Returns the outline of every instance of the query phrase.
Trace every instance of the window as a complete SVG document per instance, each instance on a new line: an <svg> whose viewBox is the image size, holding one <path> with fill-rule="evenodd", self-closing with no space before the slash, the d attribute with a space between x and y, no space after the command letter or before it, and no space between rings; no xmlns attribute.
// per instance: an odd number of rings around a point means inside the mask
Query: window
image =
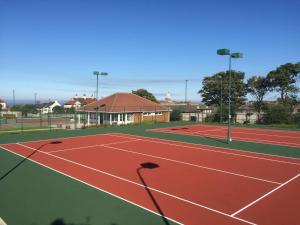
<svg viewBox="0 0 300 225"><path fill-rule="evenodd" d="M124 121L125 119L125 114L119 114L120 116L120 121Z"/></svg>
<svg viewBox="0 0 300 225"><path fill-rule="evenodd" d="M144 111L143 116L154 116L155 114L155 112L145 112Z"/></svg>
<svg viewBox="0 0 300 225"><path fill-rule="evenodd" d="M127 120L129 121L133 121L133 114L132 113L128 113L127 116Z"/></svg>
<svg viewBox="0 0 300 225"><path fill-rule="evenodd" d="M156 115L162 115L162 112L156 112Z"/></svg>
<svg viewBox="0 0 300 225"><path fill-rule="evenodd" d="M118 120L118 114L110 114L113 116L111 117L112 119L111 118L112 122L117 122Z"/></svg>

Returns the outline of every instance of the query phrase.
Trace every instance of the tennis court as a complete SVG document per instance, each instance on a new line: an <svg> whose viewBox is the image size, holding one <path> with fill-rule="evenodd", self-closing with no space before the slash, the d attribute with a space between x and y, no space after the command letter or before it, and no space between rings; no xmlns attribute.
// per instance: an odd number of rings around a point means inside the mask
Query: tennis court
<svg viewBox="0 0 300 225"><path fill-rule="evenodd" d="M247 224L300 224L300 217L298 210L300 206L300 159L245 152L217 147L208 146L116 133L85 136L6 144L0 144L1 148L44 166L59 173L142 208L161 217L165 225L172 221L178 224L188 224L192 225Z"/></svg>
<svg viewBox="0 0 300 225"><path fill-rule="evenodd" d="M300 131L273 130L267 129L251 128L231 127L231 136L232 140L263 143L279 145L294 147L300 147ZM213 138L223 139L227 139L227 127L223 126L203 125L191 125L187 126L181 126L165 128L152 129L151 131L170 133L187 135L202 136Z"/></svg>

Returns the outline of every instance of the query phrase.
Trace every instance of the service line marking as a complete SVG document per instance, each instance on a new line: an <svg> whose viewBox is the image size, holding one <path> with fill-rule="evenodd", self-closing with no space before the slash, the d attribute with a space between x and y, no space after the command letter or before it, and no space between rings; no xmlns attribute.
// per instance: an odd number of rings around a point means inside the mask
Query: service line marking
<svg viewBox="0 0 300 225"><path fill-rule="evenodd" d="M256 203L261 200L265 198L277 190L282 188L286 185L300 176L300 174L298 174L279 186L275 188L259 198L250 203L237 211L230 215L233 217L239 213L243 211Z"/></svg>
<svg viewBox="0 0 300 225"><path fill-rule="evenodd" d="M192 205L197 206L216 213L229 217L233 218L240 221L253 225L258 225L256 224L251 222L240 218L231 216L232 215L220 211L192 201L173 195L159 190L148 186L149 189L172 198L188 203ZM141 184L127 179L122 177L117 176L101 170L96 169L92 167L78 163L74 161L63 158L46 152L42 152L38 150L39 152L64 161L89 169L115 178L124 181L134 184L141 187L146 188L145 186ZM37 149L30 147L20 143L16 143L16 144L28 149L36 151Z"/></svg>

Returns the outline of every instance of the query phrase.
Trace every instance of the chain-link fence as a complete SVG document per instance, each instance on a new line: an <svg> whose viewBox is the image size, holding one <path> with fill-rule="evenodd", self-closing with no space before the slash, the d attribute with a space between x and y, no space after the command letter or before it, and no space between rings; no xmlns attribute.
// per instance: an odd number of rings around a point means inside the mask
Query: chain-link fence
<svg viewBox="0 0 300 225"><path fill-rule="evenodd" d="M44 114L25 114L21 112L15 112L7 114L2 113L0 116L0 132L13 131L37 130L41 130L64 129L76 129L76 117L77 117L76 113L72 114L56 114L52 113Z"/></svg>
<svg viewBox="0 0 300 225"><path fill-rule="evenodd" d="M40 113L35 114L18 112L0 113L0 132L22 131L31 130L43 130L66 129L78 129L90 127L96 127L116 125L141 124L148 123L170 122L170 112L172 111L160 108L143 106L144 107L138 106L114 107L104 106L106 107L100 107L84 111L77 111L73 113L50 113L46 114Z"/></svg>

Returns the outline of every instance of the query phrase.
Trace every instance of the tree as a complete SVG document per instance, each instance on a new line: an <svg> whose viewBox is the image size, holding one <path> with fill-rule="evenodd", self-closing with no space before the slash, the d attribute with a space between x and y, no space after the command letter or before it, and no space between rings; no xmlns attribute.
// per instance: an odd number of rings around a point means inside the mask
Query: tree
<svg viewBox="0 0 300 225"><path fill-rule="evenodd" d="M13 111L17 111L22 112L22 113L26 118L27 116L27 114L32 113L32 114L36 114L38 112L37 107L36 105L32 104L24 104L26 105L20 104L18 104L11 107L12 112Z"/></svg>
<svg viewBox="0 0 300 225"><path fill-rule="evenodd" d="M276 68L276 70L271 71L268 73L267 78L269 81L270 87L274 90L279 92L280 94L280 100L283 102L288 99L289 96L294 95L299 91L297 87L295 85L297 77L297 73L296 68L299 63L297 64L287 63Z"/></svg>
<svg viewBox="0 0 300 225"><path fill-rule="evenodd" d="M155 102L158 102L154 95L146 90L147 89L139 89L135 91L132 91L132 93L147 99Z"/></svg>
<svg viewBox="0 0 300 225"><path fill-rule="evenodd" d="M71 108L66 108L65 111L66 113L70 113L71 114L75 113L75 109L73 105Z"/></svg>
<svg viewBox="0 0 300 225"><path fill-rule="evenodd" d="M173 109L170 115L170 120L173 121L179 121L181 116L180 117L181 111L177 109Z"/></svg>
<svg viewBox="0 0 300 225"><path fill-rule="evenodd" d="M52 110L53 113L57 113L58 114L66 112L65 111L63 107L61 106L57 106L59 105L55 106Z"/></svg>
<svg viewBox="0 0 300 225"><path fill-rule="evenodd" d="M211 76L204 77L202 84L202 89L197 93L200 93L202 97L202 101L209 106L214 105L220 107L221 103L221 93L222 91L222 101L224 116L229 117L225 114L228 114L227 103L228 105L228 89L229 71L224 72L220 72ZM231 91L231 109L232 115L235 115L238 108L245 103L246 97L245 99L246 93L246 85L243 80L244 80L245 75L243 72L235 71L231 71L232 80ZM222 86L222 90L221 90L221 86ZM221 84L222 81L222 85Z"/></svg>
<svg viewBox="0 0 300 225"><path fill-rule="evenodd" d="M262 108L263 104L263 100L265 96L269 90L270 89L268 79L265 78L267 77L259 76L254 76L247 80L247 92L253 96L256 100L254 104L254 107L258 113L258 120L260 119L260 115Z"/></svg>
<svg viewBox="0 0 300 225"><path fill-rule="evenodd" d="M269 124L289 124L293 123L293 115L290 109L283 104L277 103L275 104L268 104L264 105L264 123Z"/></svg>

